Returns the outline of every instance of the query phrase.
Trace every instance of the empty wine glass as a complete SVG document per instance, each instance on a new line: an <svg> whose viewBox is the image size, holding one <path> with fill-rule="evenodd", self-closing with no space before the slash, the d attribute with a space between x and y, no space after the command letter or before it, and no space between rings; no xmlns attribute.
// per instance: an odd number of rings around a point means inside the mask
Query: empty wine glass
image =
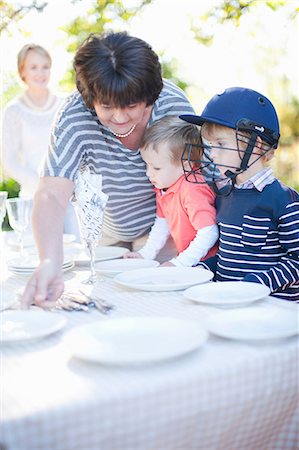
<svg viewBox="0 0 299 450"><path fill-rule="evenodd" d="M6 200L6 206L8 215L9 223L16 233L18 237L19 242L20 256L24 256L23 246L24 238L24 232L28 226L30 217L31 206L32 202L31 199L19 198L11 198Z"/></svg>
<svg viewBox="0 0 299 450"><path fill-rule="evenodd" d="M102 223L103 211L104 207L101 199L94 196L94 198L86 201L82 209L78 204L74 203L78 219L79 227L80 231L81 239L84 243L87 249L89 255L90 261L90 274L87 279L82 281L83 284L94 285L97 281L97 274L95 268L95 249L97 245L99 240L102 236Z"/></svg>
<svg viewBox="0 0 299 450"><path fill-rule="evenodd" d="M89 277L81 282L84 284L92 285L96 284L97 280L97 274L95 268L95 253L96 241L94 240L86 240L85 243L89 254L90 260L90 273Z"/></svg>
<svg viewBox="0 0 299 450"><path fill-rule="evenodd" d="M90 275L88 279L83 281L84 284L89 284L94 285L97 281L97 276L95 268L95 248L99 240L102 236L103 218L105 207L109 196L102 191L102 176L99 174L92 174L88 168L84 171L80 172L76 180L75 193L74 191L73 203L78 219L81 237L83 242L85 243L90 257Z"/></svg>
<svg viewBox="0 0 299 450"><path fill-rule="evenodd" d="M8 192L6 191L1 191L0 194L0 231L2 230L2 226L6 213L6 201L8 194Z"/></svg>

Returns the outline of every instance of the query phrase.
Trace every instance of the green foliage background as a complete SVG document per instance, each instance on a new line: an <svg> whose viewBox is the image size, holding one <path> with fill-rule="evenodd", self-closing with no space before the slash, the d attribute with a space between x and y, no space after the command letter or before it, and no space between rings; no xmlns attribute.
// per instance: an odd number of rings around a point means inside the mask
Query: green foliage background
<svg viewBox="0 0 299 450"><path fill-rule="evenodd" d="M92 31L98 33L111 29L115 31L127 29L131 19L137 15L149 4L155 0L142 0L136 1L134 6L126 7L122 0L92 0L90 8L83 17L79 17L62 27L66 34L66 40L64 44L68 52L73 55L80 44ZM287 184L299 190L299 101L296 93L285 99L283 93L288 90L285 79L278 80L269 81L269 87L274 93L280 92L281 103L277 106L281 127L281 136L280 147L276 152L276 156L271 163L277 177ZM190 18L190 28L196 42L200 45L210 45L213 41L213 32L215 23L222 24L229 22L233 24L237 32L238 27L243 16L250 14L254 9L260 5L260 0L219 0L216 5L210 8L200 19L201 26L196 25L196 21ZM5 18L1 23L0 31L9 33L11 24L16 22L32 9L42 11L47 5L47 1L39 0L33 0L25 4L21 1L0 1L0 6ZM167 51L159 53L164 77L172 80L184 90L188 90L188 83L178 76L179 61L175 59L167 60ZM15 75L3 80L4 89L2 100L2 107L19 92L21 88ZM73 90L75 85L73 70L71 66L60 82L60 86L64 91L69 92ZM0 190L8 190L10 196L18 195L19 185L12 180L4 180L0 186ZM279 14L280 9L285 7L289 0L274 0L270 1L262 0L265 5ZM298 2L294 1L294 7L290 13L290 20L294 20L299 9ZM76 4L84 0L69 0ZM1 166L0 168L0 183L1 181ZM298 58L298 54L293 56Z"/></svg>

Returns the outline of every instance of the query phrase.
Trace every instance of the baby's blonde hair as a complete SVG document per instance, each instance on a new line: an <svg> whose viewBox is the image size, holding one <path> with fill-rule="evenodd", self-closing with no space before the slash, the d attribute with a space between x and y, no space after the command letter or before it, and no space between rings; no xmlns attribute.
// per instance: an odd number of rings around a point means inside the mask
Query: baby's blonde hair
<svg viewBox="0 0 299 450"><path fill-rule="evenodd" d="M201 140L199 129L196 125L187 123L175 116L166 116L153 123L145 132L140 146L143 151L149 149L156 151L158 151L158 146L163 143L168 144L170 152L170 157L174 164L181 164L181 158L186 145L189 144L193 145L192 150L194 159L200 159L202 151L200 146Z"/></svg>
<svg viewBox="0 0 299 450"><path fill-rule="evenodd" d="M18 72L20 76L20 77L24 82L24 79L22 73L25 63L26 58L28 54L30 51L34 51L42 56L48 58L50 62L50 67L52 63L52 61L51 57L48 51L43 47L39 45L33 43L29 43L29 44L24 45L19 52L17 56L17 60Z"/></svg>

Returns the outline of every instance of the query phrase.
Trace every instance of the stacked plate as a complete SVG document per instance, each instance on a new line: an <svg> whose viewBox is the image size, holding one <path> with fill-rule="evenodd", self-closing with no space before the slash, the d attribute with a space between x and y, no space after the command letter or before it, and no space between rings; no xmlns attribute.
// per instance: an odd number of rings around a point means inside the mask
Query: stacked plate
<svg viewBox="0 0 299 450"><path fill-rule="evenodd" d="M26 248L35 247L35 243L33 235L31 233L27 233L24 235L23 242L24 248ZM9 232L9 236L7 240L7 243L9 246L19 248L19 242L18 237L15 232ZM72 243L76 240L76 236L72 234L64 234L63 237L63 243L68 245Z"/></svg>
<svg viewBox="0 0 299 450"><path fill-rule="evenodd" d="M30 255L26 257L20 257L12 259L7 262L8 269L12 272L19 275L31 275L38 265L39 261L38 257ZM70 270L75 265L72 259L67 259L63 261L62 270L65 271Z"/></svg>

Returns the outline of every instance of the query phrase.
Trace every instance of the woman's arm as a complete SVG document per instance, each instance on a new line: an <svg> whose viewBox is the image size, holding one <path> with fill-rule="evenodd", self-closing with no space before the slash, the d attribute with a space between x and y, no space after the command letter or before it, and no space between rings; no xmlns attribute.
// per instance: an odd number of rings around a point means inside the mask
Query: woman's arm
<svg viewBox="0 0 299 450"><path fill-rule="evenodd" d="M61 268L63 260L63 225L65 212L71 195L74 188L74 183L66 178L58 177L45 177L40 180L38 189L34 198L33 213L33 229L40 259L40 263L28 282L22 300L23 306L27 307L32 303L37 303L43 306L50 302L56 301L63 291L63 278L61 272Z"/></svg>

